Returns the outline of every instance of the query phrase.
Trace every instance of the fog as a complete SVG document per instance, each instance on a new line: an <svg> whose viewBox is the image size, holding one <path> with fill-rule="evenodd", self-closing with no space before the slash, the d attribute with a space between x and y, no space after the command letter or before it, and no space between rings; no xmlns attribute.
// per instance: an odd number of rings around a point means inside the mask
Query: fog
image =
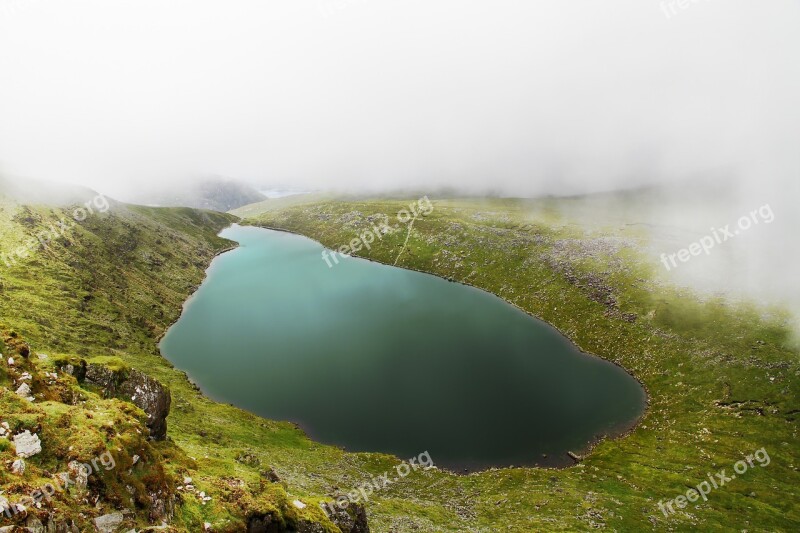
<svg viewBox="0 0 800 533"><path fill-rule="evenodd" d="M568 194L724 172L738 178L775 182L798 175L800 160L793 144L800 129L800 63L796 59L799 42L800 5L794 1L697 1L667 17L669 2L633 0L552 2L536 1L377 0L295 1L113 1L0 0L0 157L7 172L85 184L112 192L126 186L212 173L277 187L370 189L447 185L475 191L494 190L513 195Z"/></svg>
<svg viewBox="0 0 800 533"><path fill-rule="evenodd" d="M376 192L388 190L450 187L466 193L514 196L565 195L711 178L729 180L736 194L726 207L750 209L770 201L777 220L760 242L774 251L778 242L787 250L757 261L797 260L793 236L800 169L800 60L800 3L793 0L703 0L515 1L413 0L103 1L0 0L0 159L3 173L80 184L123 198L133 190L210 174L237 178L259 187ZM706 225L678 205L673 213L686 225Z"/></svg>

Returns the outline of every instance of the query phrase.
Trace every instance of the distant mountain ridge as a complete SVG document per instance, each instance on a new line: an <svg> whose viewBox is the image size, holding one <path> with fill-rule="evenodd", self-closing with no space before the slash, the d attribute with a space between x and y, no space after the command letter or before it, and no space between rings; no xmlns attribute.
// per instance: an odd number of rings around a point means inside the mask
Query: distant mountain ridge
<svg viewBox="0 0 800 533"><path fill-rule="evenodd" d="M184 183L178 186L172 185L159 189L139 192L127 200L140 204L167 207L186 207L225 212L247 205L263 201L268 198L254 188L247 184L231 179L219 177L211 177Z"/></svg>
<svg viewBox="0 0 800 533"><path fill-rule="evenodd" d="M83 186L53 182L31 178L4 176L0 175L0 196L8 200L22 204L48 205L62 207L77 204L82 204L98 195L94 190Z"/></svg>

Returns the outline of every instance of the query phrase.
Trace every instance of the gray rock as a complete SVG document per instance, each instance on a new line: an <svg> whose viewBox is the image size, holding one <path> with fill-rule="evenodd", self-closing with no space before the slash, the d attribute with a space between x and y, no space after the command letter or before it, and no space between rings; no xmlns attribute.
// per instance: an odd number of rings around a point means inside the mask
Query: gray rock
<svg viewBox="0 0 800 533"><path fill-rule="evenodd" d="M71 461L68 465L68 469L70 476L68 479L71 479L77 489L82 490L86 489L88 485L88 472L79 461Z"/></svg>
<svg viewBox="0 0 800 533"><path fill-rule="evenodd" d="M52 514L51 514L46 526L47 533L80 533L78 527L71 521L67 521L62 518L54 518Z"/></svg>
<svg viewBox="0 0 800 533"><path fill-rule="evenodd" d="M13 474L21 476L24 474L26 467L25 461L22 459L16 459L12 464L11 470Z"/></svg>
<svg viewBox="0 0 800 533"><path fill-rule="evenodd" d="M74 360L67 362L62 361L56 364L56 367L68 374L76 378L80 384L83 382L85 378L87 369L87 364L85 360Z"/></svg>
<svg viewBox="0 0 800 533"><path fill-rule="evenodd" d="M14 441L17 456L19 457L26 458L34 456L42 451L41 443L37 434L32 434L27 430L15 436Z"/></svg>
<svg viewBox="0 0 800 533"><path fill-rule="evenodd" d="M328 508L330 513L329 519L344 533L371 533L368 525L365 507L363 505L351 502L345 510L341 509L337 506L331 506Z"/></svg>
<svg viewBox="0 0 800 533"><path fill-rule="evenodd" d="M152 523L167 520L167 521L171 520L174 514L175 496L176 495L159 490L157 491L151 491L147 493L151 503L151 506L149 512L149 518Z"/></svg>
<svg viewBox="0 0 800 533"><path fill-rule="evenodd" d="M29 516L26 521L25 525L28 533L45 533L46 531L44 526L38 518L34 516Z"/></svg>
<svg viewBox="0 0 800 533"><path fill-rule="evenodd" d="M103 533L113 533L122 524L124 517L122 513L113 513L101 516L94 519L95 526L98 532Z"/></svg>
<svg viewBox="0 0 800 533"><path fill-rule="evenodd" d="M150 437L156 440L165 440L167 432L167 424L166 420L171 406L171 396L169 390L156 380L139 371L130 369L120 370L109 368L103 365L89 364L82 360L80 364L63 365L62 369L74 376L82 383L99 388L105 398L119 398L133 403L148 415L147 425L150 430Z"/></svg>
<svg viewBox="0 0 800 533"><path fill-rule="evenodd" d="M304 521L300 521L297 527L297 533L326 533L326 529L320 523L303 520Z"/></svg>
<svg viewBox="0 0 800 533"><path fill-rule="evenodd" d="M128 399L148 414L147 424L151 432L151 437L157 440L165 440L167 433L167 424L166 419L169 413L171 404L171 394L161 383L138 371L132 370L129 374L129 379L122 383L119 392L122 397Z"/></svg>
<svg viewBox="0 0 800 533"><path fill-rule="evenodd" d="M268 480L273 483L278 483L282 481L276 472L275 472L274 468L270 467L269 469L261 472L260 475Z"/></svg>

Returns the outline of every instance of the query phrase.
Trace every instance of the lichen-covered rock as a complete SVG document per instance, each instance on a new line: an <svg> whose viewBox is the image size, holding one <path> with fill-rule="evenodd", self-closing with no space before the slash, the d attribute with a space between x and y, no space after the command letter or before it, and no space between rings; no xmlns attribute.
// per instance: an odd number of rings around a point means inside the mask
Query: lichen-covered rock
<svg viewBox="0 0 800 533"><path fill-rule="evenodd" d="M171 521L174 515L175 501L175 495L165 490L155 490L147 493L151 503L149 514L149 518L152 523L159 523L163 521Z"/></svg>
<svg viewBox="0 0 800 533"><path fill-rule="evenodd" d="M121 384L119 391L120 396L131 401L145 412L148 416L147 424L150 429L151 437L157 440L165 440L167 432L167 424L166 419L169 413L171 404L171 396L169 390L156 380L139 371L133 370L128 374L128 379Z"/></svg>
<svg viewBox="0 0 800 533"><path fill-rule="evenodd" d="M320 523L303 520L299 522L297 529L297 533L326 533L326 529Z"/></svg>
<svg viewBox="0 0 800 533"><path fill-rule="evenodd" d="M150 436L155 440L165 440L167 432L167 424L166 420L171 406L171 396L169 390L156 380L137 370L125 368L112 368L103 364L89 363L82 360L66 362L60 366L62 370L74 376L79 382L99 389L105 398L119 398L133 403L147 414L147 425L150 430Z"/></svg>
<svg viewBox="0 0 800 533"><path fill-rule="evenodd" d="M100 364L93 364L91 363L86 366L86 371L84 383L101 389L102 395L107 398L117 397L120 385L127 379L127 369L113 369L107 366Z"/></svg>

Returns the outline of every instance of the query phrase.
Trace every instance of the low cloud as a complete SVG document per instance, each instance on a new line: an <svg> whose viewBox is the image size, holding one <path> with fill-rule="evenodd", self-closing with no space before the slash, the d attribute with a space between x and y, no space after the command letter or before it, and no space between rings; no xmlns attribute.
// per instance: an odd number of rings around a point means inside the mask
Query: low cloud
<svg viewBox="0 0 800 533"><path fill-rule="evenodd" d="M83 184L114 196L192 176L222 175L243 180L259 188L278 187L372 192L448 188L464 193L514 196L565 195L711 179L729 182L708 204L724 202L728 213L770 203L777 219L744 261L749 271L776 272L778 276L743 276L742 283L761 278L793 285L790 267L800 259L793 236L800 169L800 119L799 4L791 0L694 2L690 8L665 16L665 2L633 0L552 2L537 1L377 0L330 3L325 0L213 2L88 0L78 4L49 0L0 0L0 160L6 173ZM702 200L690 199L699 211L677 206L671 215L692 227L703 217Z"/></svg>

